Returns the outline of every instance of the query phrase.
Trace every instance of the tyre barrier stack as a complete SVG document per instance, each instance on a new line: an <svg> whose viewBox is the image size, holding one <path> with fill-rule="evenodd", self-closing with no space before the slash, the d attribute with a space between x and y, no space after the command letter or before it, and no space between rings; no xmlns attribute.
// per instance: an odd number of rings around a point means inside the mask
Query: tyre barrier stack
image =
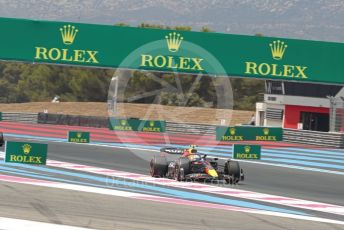
<svg viewBox="0 0 344 230"><path fill-rule="evenodd" d="M36 123L43 124L63 125L78 126L92 127L103 128L108 128L108 119L107 117L87 116L73 115L55 114L43 113L39 113L38 116L38 122Z"/></svg>

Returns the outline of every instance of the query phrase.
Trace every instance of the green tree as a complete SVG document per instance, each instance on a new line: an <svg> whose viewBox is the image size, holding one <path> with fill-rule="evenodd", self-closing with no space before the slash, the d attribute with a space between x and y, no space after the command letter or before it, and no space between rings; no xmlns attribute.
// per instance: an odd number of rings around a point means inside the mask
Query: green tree
<svg viewBox="0 0 344 230"><path fill-rule="evenodd" d="M137 26L140 28L147 28L162 29L171 29L170 27L161 25L150 24L146 23L141 23L141 24Z"/></svg>
<svg viewBox="0 0 344 230"><path fill-rule="evenodd" d="M201 29L201 32L213 32L209 27L205 26L204 25Z"/></svg>
<svg viewBox="0 0 344 230"><path fill-rule="evenodd" d="M116 26L130 27L130 25L125 23L121 23L123 22L114 24Z"/></svg>
<svg viewBox="0 0 344 230"><path fill-rule="evenodd" d="M256 79L255 79L254 79L232 78L231 81L234 97L234 109L243 110L255 110L255 103L260 100L260 95L264 92L265 88L264 87L264 81Z"/></svg>
<svg viewBox="0 0 344 230"><path fill-rule="evenodd" d="M92 69L88 69L88 71L84 71L83 69L77 68L69 70L72 76L69 82L69 86L71 90L71 92L75 97L76 101L106 101L108 91L107 90L109 86L111 77L103 70ZM61 99L64 99L64 95L62 95ZM69 94L66 95L69 96Z"/></svg>

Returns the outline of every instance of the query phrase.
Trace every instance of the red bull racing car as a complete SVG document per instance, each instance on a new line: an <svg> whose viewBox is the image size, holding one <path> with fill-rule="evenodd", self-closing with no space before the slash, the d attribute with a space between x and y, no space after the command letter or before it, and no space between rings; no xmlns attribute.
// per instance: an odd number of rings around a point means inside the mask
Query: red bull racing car
<svg viewBox="0 0 344 230"><path fill-rule="evenodd" d="M240 181L244 180L244 174L237 161L227 160L221 165L219 163L217 158L207 158L207 155L198 153L194 145L187 149L171 148L168 147L160 149L160 156L155 156L150 163L150 173L152 177L165 177L179 181L189 181L187 180L198 181L219 181L221 180L229 184L236 184ZM176 160L168 161L166 154L175 154L182 155Z"/></svg>

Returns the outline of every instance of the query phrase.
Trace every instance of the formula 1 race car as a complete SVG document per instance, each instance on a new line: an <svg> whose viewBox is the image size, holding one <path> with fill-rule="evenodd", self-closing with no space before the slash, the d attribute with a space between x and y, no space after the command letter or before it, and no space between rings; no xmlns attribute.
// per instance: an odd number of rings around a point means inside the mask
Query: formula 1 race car
<svg viewBox="0 0 344 230"><path fill-rule="evenodd" d="M222 180L229 184L236 184L240 181L244 181L244 174L237 161L233 161L229 159L222 165L218 163L218 158L207 158L207 155L198 153L195 148L190 149L170 148L162 148L160 151L160 156L154 156L150 163L150 175L153 177L165 177L179 181L186 181L190 180L195 181L218 181ZM182 155L176 160L168 161L167 158L166 153L171 154L175 154Z"/></svg>

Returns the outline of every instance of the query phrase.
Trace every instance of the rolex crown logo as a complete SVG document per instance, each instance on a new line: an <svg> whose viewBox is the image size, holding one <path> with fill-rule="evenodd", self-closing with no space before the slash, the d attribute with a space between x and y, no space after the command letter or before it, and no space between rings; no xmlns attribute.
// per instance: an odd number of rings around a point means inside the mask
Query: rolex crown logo
<svg viewBox="0 0 344 230"><path fill-rule="evenodd" d="M155 122L154 121L150 121L149 124L149 126L153 127L155 124Z"/></svg>
<svg viewBox="0 0 344 230"><path fill-rule="evenodd" d="M81 138L82 134L83 133L78 132L76 136L78 137L76 138Z"/></svg>
<svg viewBox="0 0 344 230"><path fill-rule="evenodd" d="M251 148L250 146L245 146L244 149L245 153L249 153Z"/></svg>
<svg viewBox="0 0 344 230"><path fill-rule="evenodd" d="M25 144L22 146L24 154L29 154L31 150L32 146L28 144Z"/></svg>
<svg viewBox="0 0 344 230"><path fill-rule="evenodd" d="M69 45L71 45L74 41L75 38L78 31L79 30L75 28L75 26L68 25L64 25L60 30L62 38L64 44Z"/></svg>
<svg viewBox="0 0 344 230"><path fill-rule="evenodd" d="M168 50L172 52L177 52L179 50L181 43L183 39L180 34L178 34L175 32L171 33L170 32L168 36L165 36L167 42Z"/></svg>
<svg viewBox="0 0 344 230"><path fill-rule="evenodd" d="M273 42L269 44L271 49L273 59L277 60L281 60L283 57L285 51L287 47L287 46L283 41L277 40L278 41L273 41Z"/></svg>
<svg viewBox="0 0 344 230"><path fill-rule="evenodd" d="M125 126L127 122L125 121L127 120L121 120L120 123L122 126Z"/></svg>
<svg viewBox="0 0 344 230"><path fill-rule="evenodd" d="M230 135L235 135L236 130L234 129L236 128L230 128Z"/></svg>
<svg viewBox="0 0 344 230"><path fill-rule="evenodd" d="M264 128L263 131L264 135L268 135L269 133L269 129L268 128Z"/></svg>

